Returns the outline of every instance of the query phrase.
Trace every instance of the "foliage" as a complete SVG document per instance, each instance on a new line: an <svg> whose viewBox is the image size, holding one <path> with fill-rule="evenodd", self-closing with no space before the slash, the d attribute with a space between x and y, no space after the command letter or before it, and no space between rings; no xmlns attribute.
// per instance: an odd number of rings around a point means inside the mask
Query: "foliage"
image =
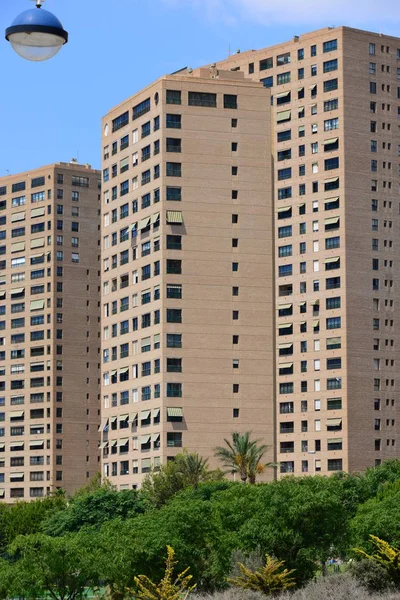
<svg viewBox="0 0 400 600"><path fill-rule="evenodd" d="M124 490L118 491L107 485L91 490L89 490L84 494L80 493L72 497L69 503L61 510L51 515L43 524L43 532L48 535L55 536L64 535L67 533L79 531L84 526L95 526L97 527L110 520L110 518L126 520L144 512L146 508L145 501L136 490Z"/></svg>
<svg viewBox="0 0 400 600"><path fill-rule="evenodd" d="M275 595L279 592L289 589L295 586L295 581L291 576L295 571L284 568L284 562L275 559L267 554L265 566L258 570L253 571L241 563L239 565L241 575L228 581L238 587L261 592L266 595Z"/></svg>
<svg viewBox="0 0 400 600"><path fill-rule="evenodd" d="M371 538L376 550L375 554L371 555L360 549L354 549L357 553L368 560L375 561L383 567L386 571L396 587L400 587L400 549L394 548L387 542L371 534Z"/></svg>
<svg viewBox="0 0 400 600"><path fill-rule="evenodd" d="M358 581L347 574L339 574L326 577L320 577L303 588L297 590L293 593L288 593L283 594L280 600L379 600L400 600L399 596L393 596L390 594L381 595L376 593L370 594L368 590L361 586Z"/></svg>
<svg viewBox="0 0 400 600"><path fill-rule="evenodd" d="M223 465L227 469L226 473L238 473L242 482L247 483L248 479L251 483L255 483L257 475L264 472L265 468L269 466L273 466L272 463L262 463L262 458L269 448L265 445L258 445L260 439L250 440L250 432L242 433L234 432L232 435L232 441L225 439L226 447L220 447L215 448L215 456L220 459Z"/></svg>
<svg viewBox="0 0 400 600"><path fill-rule="evenodd" d="M146 476L142 485L142 491L149 501L157 507L160 507L168 501L176 494L191 485L196 490L202 482L217 481L223 479L223 473L219 471L211 471L208 467L208 461L197 454L185 451L176 456L174 461L169 461L160 467L158 471L153 471Z"/></svg>
<svg viewBox="0 0 400 600"><path fill-rule="evenodd" d="M392 483L381 485L377 492L377 496L371 499L359 506L356 514L351 524L352 545L359 547L368 552L373 551L374 545L370 536L371 534L386 541L395 546L400 546L400 490L397 483Z"/></svg>
<svg viewBox="0 0 400 600"><path fill-rule="evenodd" d="M66 500L63 494L58 493L53 496L31 502L17 502L12 505L0 504L0 550L3 554L8 546L19 535L27 535L41 532L42 524L51 516L63 509L66 505Z"/></svg>
<svg viewBox="0 0 400 600"><path fill-rule="evenodd" d="M90 535L77 534L56 538L52 538L39 533L33 535L19 536L10 547L10 552L15 561L10 568L14 576L11 583L9 593L10 597L17 596L34 599L48 595L55 600L73 600L85 596L88 585L93 589L97 587L99 575L96 569L97 562L94 551L95 546Z"/></svg>
<svg viewBox="0 0 400 600"><path fill-rule="evenodd" d="M153 583L149 578L144 575L140 575L134 579L137 587L135 595L139 600L178 600L186 597L195 589L196 585L190 585L193 576L188 574L189 567L177 575L176 579L173 578L175 567L178 563L175 559L175 553L172 547L167 546L167 557L165 563L165 571L164 576L158 584Z"/></svg>
<svg viewBox="0 0 400 600"><path fill-rule="evenodd" d="M356 560L351 562L349 569L350 574L357 580L360 585L372 592L382 592L388 590L391 586L391 581L386 570L377 562L366 559L362 559L360 560Z"/></svg>

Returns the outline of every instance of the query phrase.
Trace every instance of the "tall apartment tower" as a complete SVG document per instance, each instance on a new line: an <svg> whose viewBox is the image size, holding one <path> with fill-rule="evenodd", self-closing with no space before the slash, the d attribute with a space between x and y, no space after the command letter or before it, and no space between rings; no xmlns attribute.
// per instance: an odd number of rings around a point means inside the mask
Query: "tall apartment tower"
<svg viewBox="0 0 400 600"><path fill-rule="evenodd" d="M36 170L0 178L0 422L0 498L7 503L20 499L27 500L45 496L60 488L71 494L99 470L98 434L100 405L99 398L99 314L100 207L99 172L72 162L54 164Z"/></svg>
<svg viewBox="0 0 400 600"><path fill-rule="evenodd" d="M400 456L400 325L398 312L400 305L400 158L400 39L345 27L322 29L263 50L237 54L217 64L215 68L243 72L246 78L262 82L272 93L272 147L274 162L274 190L276 285L276 305L277 456L281 474L328 473L339 470L357 471Z"/></svg>
<svg viewBox="0 0 400 600"><path fill-rule="evenodd" d="M246 81L243 74L209 68L164 77L112 110L103 120L102 265L102 473L121 489L138 486L145 474L185 449L213 460L213 449L234 431L250 431L271 447L267 460L273 460L274 433L273 334L273 263L270 131L270 93L258 82Z"/></svg>

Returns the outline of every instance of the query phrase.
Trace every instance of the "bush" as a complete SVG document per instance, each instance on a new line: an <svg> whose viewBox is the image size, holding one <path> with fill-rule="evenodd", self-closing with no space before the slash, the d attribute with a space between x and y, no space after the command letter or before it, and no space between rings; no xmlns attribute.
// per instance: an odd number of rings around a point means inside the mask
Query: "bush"
<svg viewBox="0 0 400 600"><path fill-rule="evenodd" d="M220 592L216 592L211 595L207 595L195 594L190 596L190 600L265 600L265 595L260 592L250 590L235 588L229 588L225 590Z"/></svg>
<svg viewBox="0 0 400 600"><path fill-rule="evenodd" d="M240 575L232 579L228 579L234 586L255 591L259 591L266 595L276 595L281 591L289 589L295 586L295 580L291 576L295 570L284 569L284 561L280 561L267 554L266 559L265 566L257 570L253 571L239 562Z"/></svg>
<svg viewBox="0 0 400 600"><path fill-rule="evenodd" d="M366 559L354 561L351 564L349 571L354 578L358 581L358 583L367 589L372 592L381 592L389 590L392 585L391 581L386 570L379 564L377 562Z"/></svg>
<svg viewBox="0 0 400 600"><path fill-rule="evenodd" d="M305 588L295 591L293 594L287 593L281 596L281 600L379 600L400 600L400 594L380 594L376 592L371 594L367 589L361 586L359 582L348 574L340 574L318 579L314 582L308 584Z"/></svg>

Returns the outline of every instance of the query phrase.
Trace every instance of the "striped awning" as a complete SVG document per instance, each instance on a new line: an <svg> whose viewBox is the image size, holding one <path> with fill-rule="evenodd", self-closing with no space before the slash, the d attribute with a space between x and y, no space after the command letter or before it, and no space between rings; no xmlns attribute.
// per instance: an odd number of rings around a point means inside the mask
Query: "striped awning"
<svg viewBox="0 0 400 600"><path fill-rule="evenodd" d="M167 410L167 416L170 417L183 417L183 409L180 407L168 407Z"/></svg>
<svg viewBox="0 0 400 600"><path fill-rule="evenodd" d="M179 224L183 223L183 216L181 211L167 211L166 217L167 221L167 223L171 224L175 223L179 223Z"/></svg>

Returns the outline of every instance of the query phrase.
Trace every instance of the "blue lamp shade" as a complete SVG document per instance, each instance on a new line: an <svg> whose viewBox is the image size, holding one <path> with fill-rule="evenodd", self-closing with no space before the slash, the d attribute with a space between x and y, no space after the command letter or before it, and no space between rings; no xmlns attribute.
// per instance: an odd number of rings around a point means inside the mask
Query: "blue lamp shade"
<svg viewBox="0 0 400 600"><path fill-rule="evenodd" d="M6 29L5 36L12 46L16 53L27 60L36 61L43 61L52 58L68 40L68 33L64 30L62 25L58 18L51 13L41 8L36 8L25 11L16 17L11 26Z"/></svg>

